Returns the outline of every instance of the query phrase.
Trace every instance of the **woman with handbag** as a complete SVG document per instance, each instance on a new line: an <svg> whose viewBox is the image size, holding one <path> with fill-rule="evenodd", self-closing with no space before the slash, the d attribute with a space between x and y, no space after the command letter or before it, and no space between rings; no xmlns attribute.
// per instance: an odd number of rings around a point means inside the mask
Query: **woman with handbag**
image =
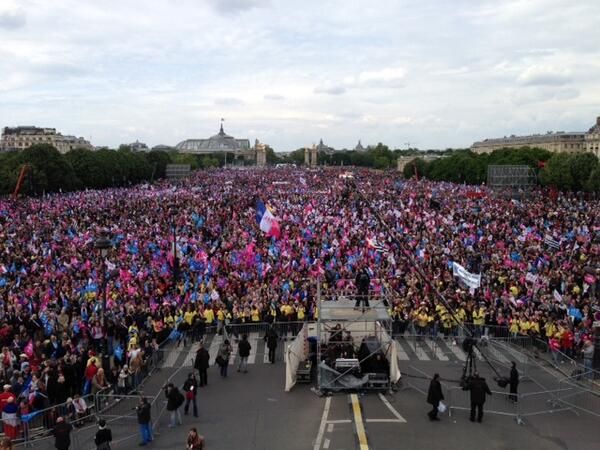
<svg viewBox="0 0 600 450"><path fill-rule="evenodd" d="M95 442L97 450L110 450L111 448L110 444L112 440L112 433L110 429L106 427L106 421L102 418L98 423L99 428L95 436L94 442Z"/></svg>
<svg viewBox="0 0 600 450"><path fill-rule="evenodd" d="M204 444L204 437L198 434L196 428L191 428L188 434L187 440L187 444L186 449L189 450L206 450L206 446Z"/></svg>
<svg viewBox="0 0 600 450"><path fill-rule="evenodd" d="M184 382L183 389L185 393L186 400L184 408L184 415L188 415L189 406L191 402L193 406L193 413L194 417L198 417L196 395L198 384L194 373L193 372L189 374L188 379Z"/></svg>
<svg viewBox="0 0 600 450"><path fill-rule="evenodd" d="M219 347L218 354L216 360L217 363L220 367L220 373L223 378L227 377L227 370L229 363L230 356L232 352L232 347L230 344L229 340L226 339Z"/></svg>

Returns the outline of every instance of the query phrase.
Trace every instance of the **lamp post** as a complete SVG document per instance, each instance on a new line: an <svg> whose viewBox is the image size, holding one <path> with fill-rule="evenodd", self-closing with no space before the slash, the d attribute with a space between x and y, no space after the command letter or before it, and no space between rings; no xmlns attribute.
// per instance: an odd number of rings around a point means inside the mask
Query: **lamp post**
<svg viewBox="0 0 600 450"><path fill-rule="evenodd" d="M173 289L176 293L178 274L179 276L179 260L177 250L177 228L176 223L177 209L175 205L172 205L170 209L170 223L172 230L172 237L173 241L172 246L172 257L173 255L172 267Z"/></svg>
<svg viewBox="0 0 600 450"><path fill-rule="evenodd" d="M106 270L104 267L104 261L108 254L109 250L112 246L111 240L107 238L106 234L102 234L102 235L94 241L94 246L100 253L102 260L103 275L101 288L102 290L102 317L104 317L106 306L107 301L106 294L106 290L108 278L107 275Z"/></svg>

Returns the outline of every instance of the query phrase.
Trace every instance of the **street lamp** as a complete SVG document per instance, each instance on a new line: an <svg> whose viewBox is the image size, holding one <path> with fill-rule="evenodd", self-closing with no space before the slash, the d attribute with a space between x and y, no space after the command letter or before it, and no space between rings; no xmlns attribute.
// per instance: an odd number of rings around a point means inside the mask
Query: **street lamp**
<svg viewBox="0 0 600 450"><path fill-rule="evenodd" d="M170 209L170 218L172 230L173 245L172 250L173 261L172 262L172 268L173 286L174 292L176 292L177 286L177 281L179 273L179 260L177 250L176 218L177 214L177 207L173 204Z"/></svg>
<svg viewBox="0 0 600 450"><path fill-rule="evenodd" d="M104 268L104 262L112 245L111 240L107 238L105 233L95 240L94 244L94 248L98 250L102 258L103 275L101 289L102 287L102 317L104 317L106 306L107 301L106 294L106 290L108 278L106 271Z"/></svg>

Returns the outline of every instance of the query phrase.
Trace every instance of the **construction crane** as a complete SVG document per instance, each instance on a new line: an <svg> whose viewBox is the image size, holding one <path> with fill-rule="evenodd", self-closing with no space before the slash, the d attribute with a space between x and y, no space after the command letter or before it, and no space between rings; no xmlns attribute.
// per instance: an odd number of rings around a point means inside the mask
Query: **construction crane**
<svg viewBox="0 0 600 450"><path fill-rule="evenodd" d="M17 199L24 180L26 174L29 169L29 165L28 164L24 164L21 168L17 182L14 190L12 196L13 200Z"/></svg>

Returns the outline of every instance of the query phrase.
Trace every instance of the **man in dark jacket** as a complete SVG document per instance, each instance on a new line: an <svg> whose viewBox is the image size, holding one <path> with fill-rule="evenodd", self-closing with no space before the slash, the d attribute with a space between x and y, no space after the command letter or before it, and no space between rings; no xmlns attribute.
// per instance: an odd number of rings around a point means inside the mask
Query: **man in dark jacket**
<svg viewBox="0 0 600 450"><path fill-rule="evenodd" d="M196 359L195 357L194 367L199 373L199 383L200 387L207 385L207 370L209 367L209 361L210 357L209 352L205 349L203 344L201 343L199 348L196 353Z"/></svg>
<svg viewBox="0 0 600 450"><path fill-rule="evenodd" d="M270 364L275 362L275 354L277 343L278 336L273 325L271 325L267 331L264 338L266 342L269 353L268 354Z"/></svg>
<svg viewBox="0 0 600 450"><path fill-rule="evenodd" d="M184 402L184 398L178 388L173 385L173 383L168 383L165 387L165 395L167 400L167 404L166 408L170 413L170 422L169 427L171 428L182 424L181 414L179 409Z"/></svg>
<svg viewBox="0 0 600 450"><path fill-rule="evenodd" d="M247 334L243 334L241 340L238 345L238 353L240 360L237 371L239 372L248 373L247 368L248 358L250 354L251 349L251 345L248 341L248 337Z"/></svg>
<svg viewBox="0 0 600 450"><path fill-rule="evenodd" d="M144 446L153 440L152 434L151 421L151 407L146 398L141 396L138 406L136 407L137 413L137 417L141 436L142 440L139 446Z"/></svg>
<svg viewBox="0 0 600 450"><path fill-rule="evenodd" d="M362 300L364 308L369 308L369 301L368 294L370 283L370 277L368 272L366 268L362 267L357 274L355 279L355 283L357 290L357 295L355 304L355 308L359 308Z"/></svg>
<svg viewBox="0 0 600 450"><path fill-rule="evenodd" d="M95 436L94 441L98 450L110 450L110 443L112 440L112 433L110 429L106 427L106 422L103 418L98 422L99 428Z"/></svg>
<svg viewBox="0 0 600 450"><path fill-rule="evenodd" d="M55 448L58 450L68 450L71 443L70 438L70 434L72 430L72 425L66 422L63 417L58 417L55 426L53 430L53 434L55 438Z"/></svg>
<svg viewBox="0 0 600 450"><path fill-rule="evenodd" d="M432 410L428 414L431 421L439 421L438 414L438 409L440 401L444 399L441 384L439 380L440 376L436 373L430 383L427 398L427 402L433 406Z"/></svg>
<svg viewBox="0 0 600 450"><path fill-rule="evenodd" d="M511 363L511 368L509 380L510 395L509 397L511 401L516 402L518 398L518 396L519 374L518 370L516 368L516 364L513 360Z"/></svg>
<svg viewBox="0 0 600 450"><path fill-rule="evenodd" d="M475 421L475 413L477 409L477 421L481 424L483 415L483 406L486 399L486 395L492 395L492 394L484 378L480 377L476 371L467 387L471 392L471 404L470 421Z"/></svg>

